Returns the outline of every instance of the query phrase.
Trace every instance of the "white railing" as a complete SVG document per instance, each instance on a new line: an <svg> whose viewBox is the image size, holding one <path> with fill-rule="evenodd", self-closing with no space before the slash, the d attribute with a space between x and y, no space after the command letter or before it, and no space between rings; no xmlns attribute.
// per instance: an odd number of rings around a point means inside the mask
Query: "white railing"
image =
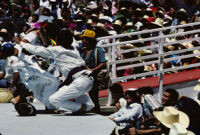
<svg viewBox="0 0 200 135"><path fill-rule="evenodd" d="M162 75L167 72L180 70L195 67L200 66L200 63L192 64L185 66L180 66L172 68L169 68L163 69L163 63L166 62L179 59L183 59L198 56L200 56L200 53L196 54L191 54L183 55L173 58L165 58L163 57L175 54L179 54L190 51L199 50L200 50L200 46L197 46L193 48L184 49L173 51L165 52L163 51L163 47L171 44L171 45L179 43L195 41L200 41L200 36L199 38L198 33L200 33L200 29L191 30L186 32L164 35L163 36L162 31L169 30L176 30L179 28L189 27L193 28L193 26L200 26L200 22L195 22L197 23L191 23L183 25L174 26L161 28L135 32L126 34L121 34L113 36L102 37L97 39L98 40L103 40L108 39L112 40L112 43L102 45L99 47L107 48L108 51L107 56L108 54L108 59L107 66L111 69L110 71L111 79L113 83L124 80L131 79L138 77L143 77L151 75L158 76L159 76L159 95L160 101L162 96L163 84ZM127 76L117 76L117 71L122 70L129 68L149 65L151 64L156 64L158 65L158 69L159 70L142 73L135 74ZM119 54L123 55L124 53L146 49L154 49L156 48L158 52L155 54L125 59L120 59L118 60L116 59ZM121 42L115 42L119 38L127 36L139 35L147 33L153 33L158 31L159 35L159 36L155 37L151 37L139 40L133 40ZM145 42L147 41L151 41L156 42L156 44L152 46L146 46L125 50L118 50L119 46L131 43L132 44L141 42ZM166 42L165 39L168 38L174 38L178 36L186 35L189 34L198 35L194 37L189 39L185 39L179 40L172 42ZM121 64L129 62L132 62L140 60L150 59L151 58L157 58L157 60L155 60L147 62L140 63L127 65L125 66L117 66L117 64ZM109 98L108 105L110 104L112 99L110 94L109 93Z"/></svg>

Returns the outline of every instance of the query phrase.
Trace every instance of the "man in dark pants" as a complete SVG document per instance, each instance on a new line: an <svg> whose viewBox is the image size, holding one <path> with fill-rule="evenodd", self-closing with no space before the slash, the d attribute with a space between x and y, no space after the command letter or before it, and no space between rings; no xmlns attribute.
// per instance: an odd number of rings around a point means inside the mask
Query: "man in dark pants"
<svg viewBox="0 0 200 135"><path fill-rule="evenodd" d="M98 95L99 91L98 86L99 83L98 82L95 78L98 73L105 65L106 61L104 52L102 48L98 47L96 47L97 42L95 37L96 35L96 33L92 30L88 30L86 29L83 34L82 37L83 51L82 49L81 56L84 60L86 64L87 69L93 71L93 75L95 80L93 87L93 88L89 93L90 96L95 105L94 109L93 107L93 112L98 113L100 113L100 106L98 100ZM95 56L95 51L97 55Z"/></svg>

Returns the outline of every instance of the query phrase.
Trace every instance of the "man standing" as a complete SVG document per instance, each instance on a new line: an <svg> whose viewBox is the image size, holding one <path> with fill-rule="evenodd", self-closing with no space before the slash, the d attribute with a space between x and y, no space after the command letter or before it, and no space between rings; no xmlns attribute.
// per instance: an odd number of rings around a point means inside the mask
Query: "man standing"
<svg viewBox="0 0 200 135"><path fill-rule="evenodd" d="M106 61L104 52L102 48L98 47L96 47L97 42L95 36L96 38L96 33L92 30L90 30L86 29L83 34L82 37L83 49L83 53L82 51L81 56L84 60L86 64L86 68L94 73L94 77L95 79L97 75L100 71L105 65ZM95 81L94 85L92 89L89 93L93 102L94 102L95 106L93 110L93 112L98 113L100 113L100 107L98 99L99 87L98 89L99 82L96 78Z"/></svg>

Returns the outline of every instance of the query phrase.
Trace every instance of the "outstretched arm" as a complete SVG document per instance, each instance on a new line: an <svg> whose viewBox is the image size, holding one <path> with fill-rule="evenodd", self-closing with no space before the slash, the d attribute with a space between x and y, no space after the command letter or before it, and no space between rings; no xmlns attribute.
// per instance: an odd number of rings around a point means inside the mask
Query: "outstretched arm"
<svg viewBox="0 0 200 135"><path fill-rule="evenodd" d="M24 43L26 42L21 41L17 38L16 37L12 39L14 40L14 41L22 46L22 48L23 48L30 53L36 55L44 57L50 57L51 56L51 52L46 48L42 46L35 46L29 43Z"/></svg>

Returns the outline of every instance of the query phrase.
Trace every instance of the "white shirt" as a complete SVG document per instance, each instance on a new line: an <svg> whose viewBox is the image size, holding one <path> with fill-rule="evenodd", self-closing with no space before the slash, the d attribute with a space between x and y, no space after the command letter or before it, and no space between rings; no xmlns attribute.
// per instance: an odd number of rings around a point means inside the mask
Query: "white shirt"
<svg viewBox="0 0 200 135"><path fill-rule="evenodd" d="M115 113L110 115L109 117L111 118L115 118L114 119L115 122L120 124L121 127L125 127L134 122L135 121L139 120L142 117L143 113L143 109L141 105L137 103L134 103L126 107L121 108L118 112Z"/></svg>
<svg viewBox="0 0 200 135"><path fill-rule="evenodd" d="M76 67L85 66L85 62L84 61L80 56L78 51L74 46L74 49L72 50L66 49L61 46L51 46L46 48L41 46L35 46L28 43L21 42L20 45L28 51L33 54L36 55L44 57L53 59L55 61L55 65L57 66L59 71L61 72L63 76L67 77L69 72L74 68Z"/></svg>

